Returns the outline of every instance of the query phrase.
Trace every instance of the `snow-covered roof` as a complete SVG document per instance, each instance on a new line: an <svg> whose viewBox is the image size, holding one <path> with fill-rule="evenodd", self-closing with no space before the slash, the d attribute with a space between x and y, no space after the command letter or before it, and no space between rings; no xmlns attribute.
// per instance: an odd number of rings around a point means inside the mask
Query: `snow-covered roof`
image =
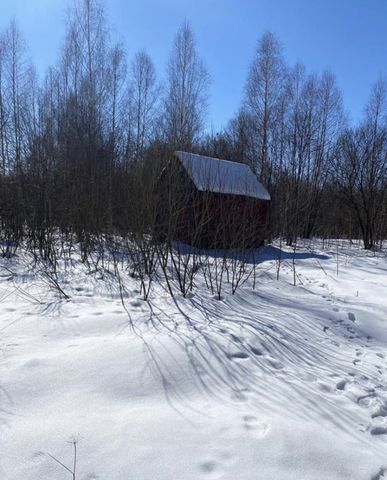
<svg viewBox="0 0 387 480"><path fill-rule="evenodd" d="M264 200L270 200L270 195L266 189L259 181L249 166L245 164L198 155L181 151L177 151L175 154L185 169L199 191L207 191L220 193L246 196Z"/></svg>

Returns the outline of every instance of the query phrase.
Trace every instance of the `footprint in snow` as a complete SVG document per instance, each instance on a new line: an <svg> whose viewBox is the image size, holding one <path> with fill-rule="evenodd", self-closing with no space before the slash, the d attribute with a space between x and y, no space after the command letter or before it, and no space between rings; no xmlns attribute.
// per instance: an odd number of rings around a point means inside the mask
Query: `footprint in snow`
<svg viewBox="0 0 387 480"><path fill-rule="evenodd" d="M30 459L32 463L37 464L43 462L46 458L46 457L45 453L41 451L38 451L34 453Z"/></svg>
<svg viewBox="0 0 387 480"><path fill-rule="evenodd" d="M204 462L199 465L200 470L204 473L209 474L214 473L217 469L217 463L214 461L211 460Z"/></svg>
<svg viewBox="0 0 387 480"><path fill-rule="evenodd" d="M382 480L380 479L385 478L384 473L387 471L383 468L380 468L380 469L376 474L372 476L370 480Z"/></svg>
<svg viewBox="0 0 387 480"><path fill-rule="evenodd" d="M140 301L138 300L131 300L130 302L131 306L135 308L139 308L141 305Z"/></svg>
<svg viewBox="0 0 387 480"><path fill-rule="evenodd" d="M241 403L244 403L249 401L248 397L247 396L245 393L250 393L246 391L247 392L243 393L239 391L240 392L234 392L231 396L231 400L234 401Z"/></svg>
<svg viewBox="0 0 387 480"><path fill-rule="evenodd" d="M260 438L266 435L269 430L269 424L265 423L260 423L257 418L253 415L245 415L243 418L243 425L244 429L252 433L256 436L260 437Z"/></svg>
<svg viewBox="0 0 387 480"><path fill-rule="evenodd" d="M256 416L247 414L249 415L243 415L244 426L246 429L250 429L255 428L258 422L258 420Z"/></svg>
<svg viewBox="0 0 387 480"><path fill-rule="evenodd" d="M250 347L253 354L257 356L262 356L263 354L262 350L260 348L254 347Z"/></svg>
<svg viewBox="0 0 387 480"><path fill-rule="evenodd" d="M363 407L370 407L370 406L374 401L374 399L376 395L374 391L370 390L367 394L359 396L356 400L357 404Z"/></svg>
<svg viewBox="0 0 387 480"><path fill-rule="evenodd" d="M331 394L332 392L332 387L328 384L324 382L320 381L317 381L317 385L318 389L324 393Z"/></svg>
<svg viewBox="0 0 387 480"><path fill-rule="evenodd" d="M357 321L356 320L356 317L355 316L352 312L348 312L348 319L353 322Z"/></svg>
<svg viewBox="0 0 387 480"><path fill-rule="evenodd" d="M230 338L235 342L237 343L241 343L241 339L237 336L233 334L230 334Z"/></svg>
<svg viewBox="0 0 387 480"><path fill-rule="evenodd" d="M387 427L381 426L375 426L377 427L373 427L370 431L371 435L377 436L382 435L383 435L387 434Z"/></svg>
<svg viewBox="0 0 387 480"><path fill-rule="evenodd" d="M35 359L31 359L24 363L24 367L31 368L35 368L43 366L45 363L44 359L38 358L33 358Z"/></svg>
<svg viewBox="0 0 387 480"><path fill-rule="evenodd" d="M272 358L269 358L267 361L274 369L279 370L283 369L284 367L284 366L281 362L276 359Z"/></svg>
<svg viewBox="0 0 387 480"><path fill-rule="evenodd" d="M387 403L386 403L383 405L379 406L377 410L371 415L371 418L386 417L387 417Z"/></svg>
<svg viewBox="0 0 387 480"><path fill-rule="evenodd" d="M341 391L345 390L345 389L347 382L344 380L342 380L336 384L336 389Z"/></svg>
<svg viewBox="0 0 387 480"><path fill-rule="evenodd" d="M249 355L245 352L237 351L239 352L227 353L227 357L230 359L248 359L249 357Z"/></svg>
<svg viewBox="0 0 387 480"><path fill-rule="evenodd" d="M223 465L229 465L235 462L232 454L231 451L225 450L220 452L219 453L218 455L217 455L220 461Z"/></svg>

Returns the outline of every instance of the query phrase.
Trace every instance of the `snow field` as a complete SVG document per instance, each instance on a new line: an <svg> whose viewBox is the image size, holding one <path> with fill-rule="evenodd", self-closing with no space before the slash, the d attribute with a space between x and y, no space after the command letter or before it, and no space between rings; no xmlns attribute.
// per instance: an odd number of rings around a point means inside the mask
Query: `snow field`
<svg viewBox="0 0 387 480"><path fill-rule="evenodd" d="M276 258L278 246L265 247L261 252L260 274L255 290L247 284L233 296L225 290L220 302L199 285L192 298L170 297L161 286L156 286L149 302L141 301L136 281L126 277L125 309L113 282L98 274L88 275L79 267L66 274L64 287L71 301L58 301L56 294L26 272L21 259L11 259L6 265L17 274L12 282L5 273L0 279L0 478L5 480L68 479L71 474L51 458L50 454L68 466L73 462L71 441L77 441L77 479L194 480L267 480L383 479L387 472L387 266L384 252L367 252L341 242L338 257L335 244L323 250L319 241L296 249L297 286L293 286L292 251L283 251L280 278L276 280Z"/></svg>

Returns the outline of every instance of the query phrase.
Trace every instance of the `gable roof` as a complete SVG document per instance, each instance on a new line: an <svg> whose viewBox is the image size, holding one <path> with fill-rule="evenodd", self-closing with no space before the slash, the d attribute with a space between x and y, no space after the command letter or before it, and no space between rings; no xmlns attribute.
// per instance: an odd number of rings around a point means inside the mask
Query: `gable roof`
<svg viewBox="0 0 387 480"><path fill-rule="evenodd" d="M245 164L180 151L176 151L175 154L195 185L199 191L207 191L211 192L246 196L264 200L271 200L270 195L266 189L259 181L249 166Z"/></svg>

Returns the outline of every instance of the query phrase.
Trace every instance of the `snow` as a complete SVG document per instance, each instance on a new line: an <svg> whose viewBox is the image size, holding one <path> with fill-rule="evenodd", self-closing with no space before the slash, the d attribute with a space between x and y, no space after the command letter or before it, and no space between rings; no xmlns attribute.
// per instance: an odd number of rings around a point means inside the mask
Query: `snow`
<svg viewBox="0 0 387 480"><path fill-rule="evenodd" d="M207 191L219 193L247 196L264 200L270 200L270 195L263 185L259 182L249 166L245 164L203 156L185 152L177 151L175 153L199 191Z"/></svg>
<svg viewBox="0 0 387 480"><path fill-rule="evenodd" d="M278 244L261 249L256 290L248 283L233 296L226 287L219 302L200 283L191 298L170 298L161 286L156 286L148 303L141 300L135 279L124 277L126 289L124 310L115 280L106 270L89 274L79 262L62 277L62 286L72 299L61 302L43 279L30 272L26 255L0 262L0 478L4 480L68 479L72 476L49 455L71 467L73 458L71 441L77 441L77 479L196 480L216 479L229 480L284 479L289 480L382 479L387 473L387 296L386 255L382 252L367 252L345 242L324 246L316 241L299 247L294 254L297 285L293 286L293 251L283 249L280 276L276 280L279 252ZM13 278L1 265L15 272Z"/></svg>

